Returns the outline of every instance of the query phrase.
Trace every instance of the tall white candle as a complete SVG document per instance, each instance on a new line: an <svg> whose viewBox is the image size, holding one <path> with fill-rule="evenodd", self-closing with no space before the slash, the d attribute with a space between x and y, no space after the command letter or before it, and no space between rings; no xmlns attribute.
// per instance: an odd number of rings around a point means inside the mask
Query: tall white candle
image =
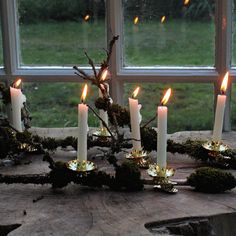
<svg viewBox="0 0 236 236"><path fill-rule="evenodd" d="M157 163L160 168L166 168L167 164L167 118L168 108L165 106L164 106L167 102L171 94L171 89L169 88L165 94L161 102L161 106L158 106L157 111L158 120L157 123L158 130L157 147Z"/></svg>
<svg viewBox="0 0 236 236"><path fill-rule="evenodd" d="M139 111L140 107L139 109L138 99L135 99L138 93L140 88L138 86L137 88L134 92L132 97L134 98L129 98L130 119L131 125L131 134L133 146L133 150L141 150L141 144L140 127Z"/></svg>
<svg viewBox="0 0 236 236"><path fill-rule="evenodd" d="M87 141L88 123L88 106L85 104L83 104L84 101L86 96L87 90L87 83L84 87L82 97L82 103L78 105L78 134L77 153L77 159L80 161L86 161L87 159Z"/></svg>
<svg viewBox="0 0 236 236"><path fill-rule="evenodd" d="M24 131L22 130L21 113L21 109L23 108L23 104L26 100L25 96L22 94L21 89L19 89L17 88L20 84L21 82L21 78L14 83L14 85L16 88L12 87L10 87L11 103L11 118L10 122L12 122L12 126L17 130L20 132Z"/></svg>
<svg viewBox="0 0 236 236"><path fill-rule="evenodd" d="M224 116L224 113L226 101L227 96L224 94L226 92L227 86L228 81L229 73L227 72L224 77L221 87L221 93L223 93L223 94L217 96L217 102L215 114L215 119L213 133L212 140L215 141L221 141L222 132Z"/></svg>

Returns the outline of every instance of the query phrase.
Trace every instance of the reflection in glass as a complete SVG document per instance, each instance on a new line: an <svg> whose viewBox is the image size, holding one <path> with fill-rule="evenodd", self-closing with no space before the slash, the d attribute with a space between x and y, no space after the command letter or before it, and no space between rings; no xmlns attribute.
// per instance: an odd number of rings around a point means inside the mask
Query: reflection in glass
<svg viewBox="0 0 236 236"><path fill-rule="evenodd" d="M214 66L215 33L214 16L215 0L201 1L193 1L151 0L123 0L124 18L124 65L127 66ZM138 17L138 23L134 22L135 17Z"/></svg>

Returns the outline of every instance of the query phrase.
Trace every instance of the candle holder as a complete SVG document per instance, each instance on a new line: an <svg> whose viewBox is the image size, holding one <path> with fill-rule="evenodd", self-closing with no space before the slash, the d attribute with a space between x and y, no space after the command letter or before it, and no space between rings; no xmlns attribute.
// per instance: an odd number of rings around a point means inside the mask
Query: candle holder
<svg viewBox="0 0 236 236"><path fill-rule="evenodd" d="M178 189L174 187L177 184L169 179L169 177L174 176L175 170L172 168L161 168L157 165L159 164L153 164L151 165L150 165L148 170L147 171L149 175L149 176L153 177L154 184L154 188L168 193L177 193L178 191Z"/></svg>
<svg viewBox="0 0 236 236"><path fill-rule="evenodd" d="M202 144L202 147L208 151L208 155L213 158L211 159L213 162L213 163L222 167L227 168L228 168L229 164L228 162L231 157L223 155L222 153L229 149L229 146L221 142L213 141L209 141Z"/></svg>
<svg viewBox="0 0 236 236"><path fill-rule="evenodd" d="M37 151L37 148L33 147L32 145L25 143L21 143L19 147L20 150L23 150L29 152L27 153L32 153Z"/></svg>
<svg viewBox="0 0 236 236"><path fill-rule="evenodd" d="M96 131L92 134L94 138L100 139L106 141L111 137L111 134L108 132L106 127L100 127L102 128L98 128L100 129Z"/></svg>
<svg viewBox="0 0 236 236"><path fill-rule="evenodd" d="M209 151L214 152L223 152L229 149L229 146L218 141L208 141L204 143L203 142L202 147Z"/></svg>
<svg viewBox="0 0 236 236"><path fill-rule="evenodd" d="M126 157L126 159L133 161L141 168L143 168L147 169L149 167L150 163L150 158L147 153L146 151L140 150L134 150L136 149L132 150L129 154L128 152L125 157Z"/></svg>
<svg viewBox="0 0 236 236"><path fill-rule="evenodd" d="M94 171L96 168L95 164L93 162L89 161L80 161L76 159L77 160L72 160L67 163L67 168L73 171L79 172L80 173L84 173Z"/></svg>

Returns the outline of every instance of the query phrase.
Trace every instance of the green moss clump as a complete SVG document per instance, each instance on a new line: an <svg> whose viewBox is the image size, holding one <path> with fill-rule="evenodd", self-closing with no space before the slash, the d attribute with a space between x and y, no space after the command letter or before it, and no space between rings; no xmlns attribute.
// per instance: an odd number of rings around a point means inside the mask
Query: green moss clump
<svg viewBox="0 0 236 236"><path fill-rule="evenodd" d="M140 132L141 130L141 139L142 145L144 148L144 150L149 151L156 150L157 146L157 134L156 130L152 129L154 128L146 127L141 127Z"/></svg>
<svg viewBox="0 0 236 236"><path fill-rule="evenodd" d="M124 161L121 166L116 167L115 181L116 185L114 188L119 189L123 189L131 191L142 190L143 188L143 184L141 180L141 174L137 164L131 161Z"/></svg>
<svg viewBox="0 0 236 236"><path fill-rule="evenodd" d="M107 111L109 106L110 100L105 98L100 97L96 99L95 102L95 106L97 109L101 109L105 111Z"/></svg>
<svg viewBox="0 0 236 236"><path fill-rule="evenodd" d="M191 174L187 179L188 184L193 187L195 187L196 191L207 193L219 193L224 192L233 188L236 186L236 180L234 176L230 173L228 172L224 172L218 169L207 167L203 167L198 169L197 168L196 172Z"/></svg>
<svg viewBox="0 0 236 236"><path fill-rule="evenodd" d="M117 104L112 103L108 110L109 121L114 125L117 121L118 126L123 127L126 125L130 125L130 116L129 111L125 108Z"/></svg>
<svg viewBox="0 0 236 236"><path fill-rule="evenodd" d="M57 162L56 161L55 166L51 171L50 174L50 178L52 183L52 187L55 188L62 188L66 186L71 182L73 181L75 174L76 173L72 171L67 168L66 163L62 162Z"/></svg>

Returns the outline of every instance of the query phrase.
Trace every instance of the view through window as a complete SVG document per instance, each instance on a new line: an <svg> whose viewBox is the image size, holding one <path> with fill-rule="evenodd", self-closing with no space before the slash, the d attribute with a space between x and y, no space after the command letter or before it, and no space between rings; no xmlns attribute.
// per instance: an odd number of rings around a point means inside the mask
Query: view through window
<svg viewBox="0 0 236 236"><path fill-rule="evenodd" d="M169 1L163 0L123 0L124 16L124 65L127 66L214 66L215 44L215 32L214 17L215 1L211 0L205 1L193 0Z"/></svg>
<svg viewBox="0 0 236 236"><path fill-rule="evenodd" d="M3 52L2 37L2 29L1 18L1 14L0 17L0 67L4 66L3 65Z"/></svg>
<svg viewBox="0 0 236 236"><path fill-rule="evenodd" d="M71 66L76 64L83 65L87 65L87 59L84 54L84 51L87 51L95 63L99 63L105 54L103 48L106 48L105 12L105 0L36 0L18 0L18 12L20 35L21 61L21 65L39 66Z"/></svg>
<svg viewBox="0 0 236 236"><path fill-rule="evenodd" d="M78 120L78 104L81 103L81 95L84 84L72 83L24 83L23 92L27 98L27 102L32 118L32 126L47 127L73 127L77 126ZM91 104L93 107L93 101L98 95L98 91L96 88L89 86L88 93L86 100L86 104ZM95 127L99 125L99 120L94 116L92 112L89 112L89 118L88 120L89 126L93 126Z"/></svg>
<svg viewBox="0 0 236 236"><path fill-rule="evenodd" d="M186 83L164 84L145 83L141 84L136 84L126 83L125 86L124 102L128 107L128 99L132 94L136 86L140 86L140 93L137 98L142 107L140 112L142 116L142 124L146 123L150 120L156 115L157 107L160 103L160 101L165 91L170 87L172 88L172 94L169 101L167 105L168 109L168 132L171 133L179 131L190 130L210 130L212 129L214 113L213 107L214 101L214 89L212 84L196 84ZM154 127L157 127L157 119L155 119L149 124Z"/></svg>
<svg viewBox="0 0 236 236"><path fill-rule="evenodd" d="M175 0L121 0L123 12L119 12L123 17L123 21L119 22L123 28L123 33L120 37L124 37L123 52L123 62L125 67L136 67L148 66L152 67L165 66L191 67L206 66L215 66L215 27L214 23L215 13L215 0L206 1L188 0L179 1ZM105 51L107 39L106 28L106 0L100 0L17 0L17 8L19 23L20 66L70 66L88 66L88 60L84 54L84 50L99 65L105 56ZM75 83L24 83L24 89L33 119L32 126L51 127L77 126L77 104L80 103L81 84ZM169 103L168 131L173 132L183 130L211 129L214 115L214 107L213 103L214 95L213 84L203 84L179 83L176 76L176 84L171 84L173 91L173 100ZM141 112L143 117L143 122L147 121L154 116L163 90L168 87L168 84L152 83L143 83L140 98L143 108ZM124 86L124 101L126 105L135 85L127 82ZM98 95L96 87L90 90L88 102L94 105L94 98ZM99 122L91 113L89 119L89 126L98 126ZM155 120L151 125L156 126Z"/></svg>

